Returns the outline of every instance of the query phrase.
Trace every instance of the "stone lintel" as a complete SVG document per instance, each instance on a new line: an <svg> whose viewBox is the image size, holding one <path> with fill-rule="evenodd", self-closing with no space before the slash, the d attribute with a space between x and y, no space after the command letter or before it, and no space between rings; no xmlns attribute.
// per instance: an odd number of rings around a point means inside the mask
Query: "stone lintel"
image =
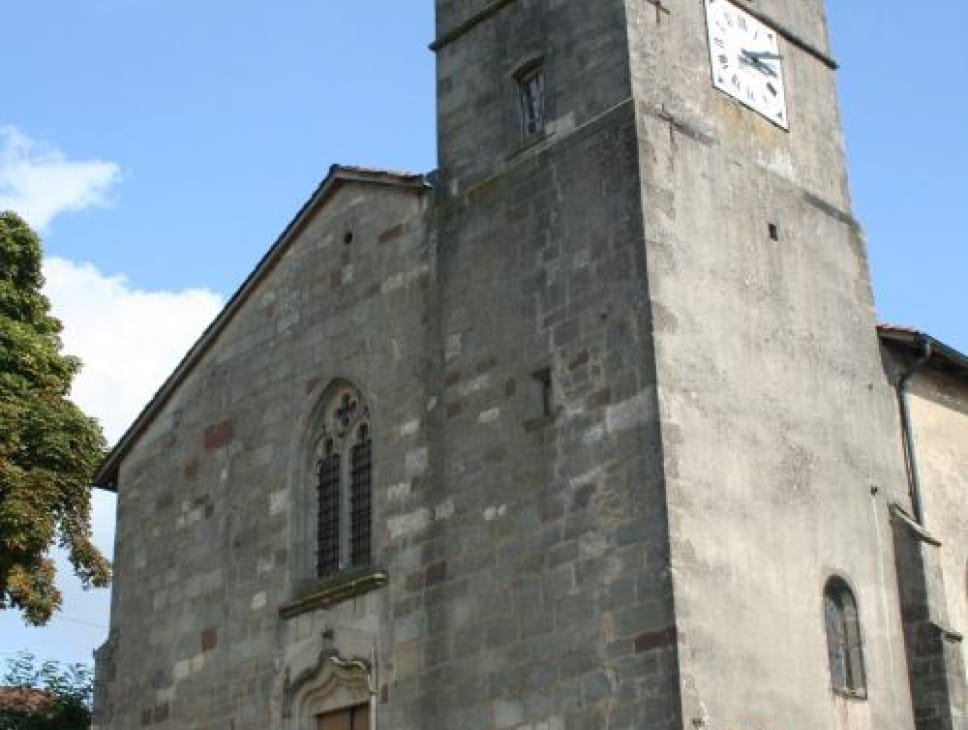
<svg viewBox="0 0 968 730"><path fill-rule="evenodd" d="M280 607L279 612L281 617L287 619L292 618L308 611L325 608L384 586L389 580L389 574L383 569L368 568L327 578L310 586L298 597Z"/></svg>

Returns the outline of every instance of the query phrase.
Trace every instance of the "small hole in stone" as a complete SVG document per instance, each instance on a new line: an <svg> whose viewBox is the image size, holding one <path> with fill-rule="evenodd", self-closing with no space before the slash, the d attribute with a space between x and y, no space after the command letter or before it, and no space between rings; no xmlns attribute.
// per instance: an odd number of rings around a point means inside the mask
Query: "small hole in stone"
<svg viewBox="0 0 968 730"><path fill-rule="evenodd" d="M542 416L552 416L554 404L553 397L552 372L550 367L546 367L532 373L533 381L536 385L538 403Z"/></svg>
<svg viewBox="0 0 968 730"><path fill-rule="evenodd" d="M771 222L768 227L770 239L774 241L779 241L779 230L777 225Z"/></svg>
<svg viewBox="0 0 968 730"><path fill-rule="evenodd" d="M354 235L352 231L347 231L344 235L343 240L344 244L348 245L352 243L354 239Z"/></svg>

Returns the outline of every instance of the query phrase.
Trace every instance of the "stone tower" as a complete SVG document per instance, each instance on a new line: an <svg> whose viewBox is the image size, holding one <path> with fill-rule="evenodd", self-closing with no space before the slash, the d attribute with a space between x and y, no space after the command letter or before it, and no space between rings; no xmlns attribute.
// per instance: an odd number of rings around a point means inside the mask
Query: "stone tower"
<svg viewBox="0 0 968 730"><path fill-rule="evenodd" d="M912 728L888 503L907 501L892 396L880 367L863 239L851 214L822 0L593 0L437 0L439 170L429 178L336 166L108 458L96 481L119 492L111 639L98 654L97 727L220 730L436 730L794 730Z"/></svg>
<svg viewBox="0 0 968 730"><path fill-rule="evenodd" d="M552 684L514 693L521 722L539 723L544 702L564 713L569 728L729 728L911 727L887 504L907 498L898 459L896 415L879 363L864 242L851 212L831 56L822 0L701 1L607 0L589 2L437 0L441 214L439 232L444 337L453 344L444 371L458 393L477 360L490 357L552 375L552 415L521 435L508 426L486 438L469 434L476 410L445 430L444 484L507 508L519 523L497 548L496 579L543 629L560 657ZM725 6L727 26L755 24L760 42L771 42L786 87L782 123L716 86L719 59L710 53ZM855 601L863 650L854 657L853 680L832 679L825 627L825 587L840 580ZM535 586L519 564L500 564L503 551L524 555L545 544L538 597L519 598ZM509 678L528 677L531 653L497 650ZM466 475L462 450L476 444L503 459ZM530 124L536 92L540 129ZM757 74L772 76L748 57Z"/></svg>

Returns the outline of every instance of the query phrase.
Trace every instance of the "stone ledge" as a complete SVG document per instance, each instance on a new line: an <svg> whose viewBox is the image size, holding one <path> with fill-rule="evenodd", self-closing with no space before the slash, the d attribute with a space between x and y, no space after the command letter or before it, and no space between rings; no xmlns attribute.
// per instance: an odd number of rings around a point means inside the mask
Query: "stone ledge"
<svg viewBox="0 0 968 730"><path fill-rule="evenodd" d="M913 535L915 539L935 547L942 547L942 542L932 535L897 503L892 503L890 507L891 516L905 526Z"/></svg>
<svg viewBox="0 0 968 730"><path fill-rule="evenodd" d="M310 586L295 599L279 607L279 615L285 619L292 618L309 611L328 607L386 585L389 578L387 571L373 567L337 575L323 580Z"/></svg>
<svg viewBox="0 0 968 730"><path fill-rule="evenodd" d="M556 420L556 413L536 417L531 419L525 420L522 424L525 431L529 433L548 427L554 424Z"/></svg>
<svg viewBox="0 0 968 730"><path fill-rule="evenodd" d="M837 687L831 689L834 694L845 699L850 700L864 701L868 699L867 689L855 689L835 688Z"/></svg>
<svg viewBox="0 0 968 730"><path fill-rule="evenodd" d="M441 34L439 38L430 44L429 49L435 52L456 40L516 0L493 0L480 10L452 29Z"/></svg>

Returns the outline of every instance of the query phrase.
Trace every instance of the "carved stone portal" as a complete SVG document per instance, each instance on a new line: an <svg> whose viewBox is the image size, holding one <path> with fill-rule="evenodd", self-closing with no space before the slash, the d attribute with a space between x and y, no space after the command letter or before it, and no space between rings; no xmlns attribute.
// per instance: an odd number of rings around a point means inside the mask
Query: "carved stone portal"
<svg viewBox="0 0 968 730"><path fill-rule="evenodd" d="M341 660L337 649L327 645L319 651L314 662L302 669L294 671L291 665L286 667L283 679L280 729L285 730L316 730L319 716L325 713L367 703L370 699L370 691L367 674L354 667L346 667L346 660ZM370 664L368 660L354 657L349 663L357 666Z"/></svg>

